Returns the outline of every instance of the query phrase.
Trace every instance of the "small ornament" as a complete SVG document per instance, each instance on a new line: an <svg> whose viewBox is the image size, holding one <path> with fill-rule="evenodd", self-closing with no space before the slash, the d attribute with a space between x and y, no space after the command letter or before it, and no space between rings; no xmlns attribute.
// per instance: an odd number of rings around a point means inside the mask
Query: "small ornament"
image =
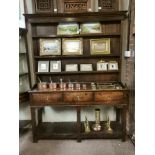
<svg viewBox="0 0 155 155"><path fill-rule="evenodd" d="M85 115L84 129L85 127L85 133L89 133L91 131L90 128L90 127L87 117Z"/></svg>
<svg viewBox="0 0 155 155"><path fill-rule="evenodd" d="M105 124L105 128L108 133L112 133L113 131L111 127L111 122L109 118L109 116L107 116L107 122Z"/></svg>

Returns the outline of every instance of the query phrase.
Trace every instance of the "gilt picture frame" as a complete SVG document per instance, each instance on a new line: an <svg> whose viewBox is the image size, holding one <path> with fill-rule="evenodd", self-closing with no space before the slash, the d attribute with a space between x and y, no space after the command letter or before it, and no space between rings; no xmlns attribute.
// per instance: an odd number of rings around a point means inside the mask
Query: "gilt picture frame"
<svg viewBox="0 0 155 155"><path fill-rule="evenodd" d="M81 34L97 33L102 33L102 29L101 24L97 22L98 23L84 23L80 25Z"/></svg>
<svg viewBox="0 0 155 155"><path fill-rule="evenodd" d="M61 39L59 38L55 39L41 39L39 40L40 44L40 56L49 55L61 55Z"/></svg>
<svg viewBox="0 0 155 155"><path fill-rule="evenodd" d="M82 55L83 53L83 39L81 38L63 38L62 41L62 50L63 50L62 54L65 55Z"/></svg>
<svg viewBox="0 0 155 155"><path fill-rule="evenodd" d="M100 39L90 39L90 54L93 55L99 55L110 54L110 38L102 38Z"/></svg>
<svg viewBox="0 0 155 155"><path fill-rule="evenodd" d="M76 23L60 23L57 27L57 35L72 35L79 34L79 25Z"/></svg>

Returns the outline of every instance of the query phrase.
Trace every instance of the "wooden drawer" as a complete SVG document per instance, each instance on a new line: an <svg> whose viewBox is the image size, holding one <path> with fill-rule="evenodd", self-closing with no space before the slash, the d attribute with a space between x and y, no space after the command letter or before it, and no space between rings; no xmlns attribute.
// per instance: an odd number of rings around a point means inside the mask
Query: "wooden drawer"
<svg viewBox="0 0 155 155"><path fill-rule="evenodd" d="M91 92L66 92L68 93L64 93L64 102L78 102L76 103L84 102L93 101L93 93Z"/></svg>
<svg viewBox="0 0 155 155"><path fill-rule="evenodd" d="M35 94L31 94L31 103L36 105L37 104L42 104L49 103L47 104L52 103L61 102L62 100L62 94L60 93L33 93Z"/></svg>
<svg viewBox="0 0 155 155"><path fill-rule="evenodd" d="M119 91L121 92L95 92L95 101L97 102L101 102L99 101L106 103L121 103L122 102L124 97L123 92Z"/></svg>

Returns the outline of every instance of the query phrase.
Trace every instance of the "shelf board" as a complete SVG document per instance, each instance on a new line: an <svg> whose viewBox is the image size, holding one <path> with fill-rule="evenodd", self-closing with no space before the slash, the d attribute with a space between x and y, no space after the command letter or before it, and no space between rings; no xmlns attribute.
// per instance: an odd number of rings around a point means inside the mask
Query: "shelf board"
<svg viewBox="0 0 155 155"><path fill-rule="evenodd" d="M77 123L75 122L44 122L37 126L37 135L39 139L62 139L67 138L72 139L77 138L78 134L77 133ZM93 131L89 132L91 133L84 133L83 123L81 123L82 129L81 134L80 132L80 136L82 139L89 138L109 138L121 138L122 135L121 130L121 124L116 122L111 122L111 126L113 130L113 133L107 133L107 132L103 130L103 122L101 122L102 130L98 132ZM90 127L92 131L92 129L92 124L96 123L94 122L90 122Z"/></svg>
<svg viewBox="0 0 155 155"><path fill-rule="evenodd" d="M32 37L37 39L38 38L67 38L82 37L86 38L95 37L105 37L103 38L108 37L120 37L120 33L110 34L97 33L93 34L81 34L67 35L42 35L34 36Z"/></svg>
<svg viewBox="0 0 155 155"><path fill-rule="evenodd" d="M69 75L74 74L99 74L108 73L106 74L111 73L119 73L119 70L115 70L117 71L80 71L74 72L76 71L72 72L68 72L64 71L60 72L37 72L34 74L41 75L67 75L71 74Z"/></svg>
<svg viewBox="0 0 155 155"><path fill-rule="evenodd" d="M92 125L96 122L89 121L90 126L91 130L91 132L89 133L85 133L84 130L84 124L82 121L82 129L81 138L120 138L122 136L121 129L121 124L117 122L113 121L111 121L111 127L113 130L113 132L112 133L108 133L104 128L104 125L105 121L100 122L101 126L101 131L92 131Z"/></svg>
<svg viewBox="0 0 155 155"><path fill-rule="evenodd" d="M38 136L38 137L42 139L43 138L47 139L54 138L77 138L76 129L76 122L52 122L54 123L50 122L45 122L41 123L41 124L37 126Z"/></svg>
<svg viewBox="0 0 155 155"><path fill-rule="evenodd" d="M28 75L28 72L24 73L20 73L19 75L20 77L23 76Z"/></svg>
<svg viewBox="0 0 155 155"><path fill-rule="evenodd" d="M35 59L74 59L75 57L75 59L79 58L83 59L92 58L103 58L107 57L105 58L111 57L115 57L119 58L121 56L119 55L114 54L116 55L109 54L111 55L108 54L106 55L89 55L85 56L87 55L83 55L79 56L81 55L78 55L74 56L76 55L72 56L71 55L69 56L62 56L64 55L58 56L34 56Z"/></svg>

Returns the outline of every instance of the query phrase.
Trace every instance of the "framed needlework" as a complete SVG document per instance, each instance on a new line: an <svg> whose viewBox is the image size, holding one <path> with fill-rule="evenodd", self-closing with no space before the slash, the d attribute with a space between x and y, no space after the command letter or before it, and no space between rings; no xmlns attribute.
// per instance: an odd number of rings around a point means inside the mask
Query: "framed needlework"
<svg viewBox="0 0 155 155"><path fill-rule="evenodd" d="M50 61L50 72L61 72L61 61Z"/></svg>
<svg viewBox="0 0 155 155"><path fill-rule="evenodd" d="M80 64L80 71L92 71L93 69L92 64Z"/></svg>
<svg viewBox="0 0 155 155"><path fill-rule="evenodd" d="M66 64L65 69L65 71L78 71L78 64Z"/></svg>
<svg viewBox="0 0 155 155"><path fill-rule="evenodd" d="M49 61L38 61L38 72L49 72Z"/></svg>
<svg viewBox="0 0 155 155"><path fill-rule="evenodd" d="M83 43L82 38L76 38L72 39L68 38L64 38L63 37L62 42L63 55L82 55L83 53Z"/></svg>
<svg viewBox="0 0 155 155"><path fill-rule="evenodd" d="M102 61L102 60L98 62L97 63L97 71L106 71L108 68L108 62Z"/></svg>
<svg viewBox="0 0 155 155"><path fill-rule="evenodd" d="M118 62L116 61L110 61L108 64L108 70L118 70Z"/></svg>
<svg viewBox="0 0 155 155"><path fill-rule="evenodd" d="M100 39L90 39L90 51L91 55L95 55L99 54L103 55L101 54L110 54L110 39L108 38L102 38Z"/></svg>
<svg viewBox="0 0 155 155"><path fill-rule="evenodd" d="M40 39L40 56L45 55L60 55L61 53L61 39Z"/></svg>

